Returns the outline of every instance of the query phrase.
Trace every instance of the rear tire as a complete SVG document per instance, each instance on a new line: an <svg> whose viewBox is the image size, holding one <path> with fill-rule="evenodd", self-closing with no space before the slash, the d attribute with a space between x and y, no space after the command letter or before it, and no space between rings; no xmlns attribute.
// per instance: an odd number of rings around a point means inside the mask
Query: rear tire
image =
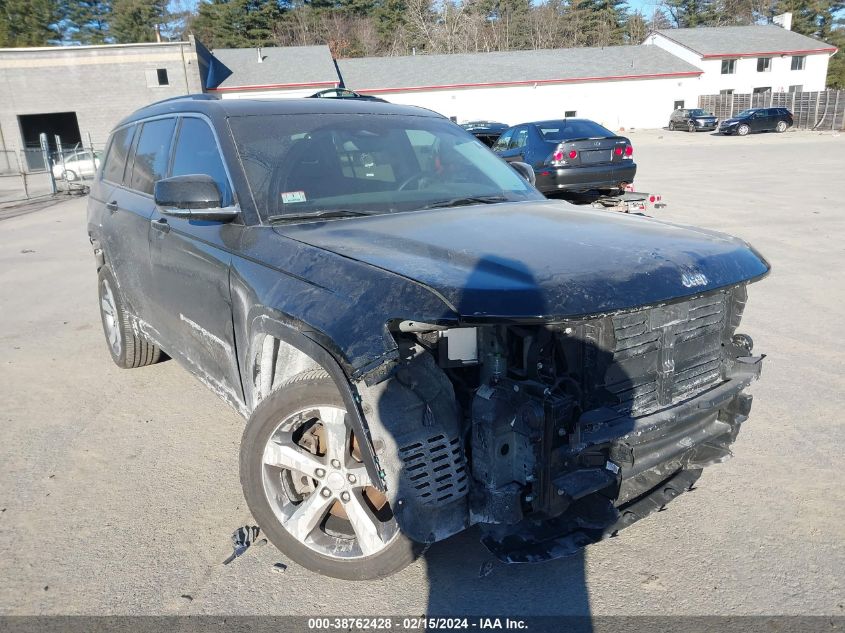
<svg viewBox="0 0 845 633"><path fill-rule="evenodd" d="M142 337L135 334L130 321L113 275L107 267L103 266L100 270L98 278L99 300L101 319L107 344L111 357L117 366L126 369L140 367L157 363L162 355L159 348Z"/></svg>
<svg viewBox="0 0 845 633"><path fill-rule="evenodd" d="M785 121L779 121L776 126L776 132L781 133L785 132L788 126L787 125Z"/></svg>
<svg viewBox="0 0 845 633"><path fill-rule="evenodd" d="M74 171L70 170L66 170L63 175L64 179L69 182L73 182L77 180L78 176L77 175Z"/></svg>
<svg viewBox="0 0 845 633"><path fill-rule="evenodd" d="M260 528L277 548L303 567L321 574L346 580L365 580L385 578L403 569L421 554L423 546L405 536L400 530L385 498L373 488L362 462L356 456L356 450L362 450L346 421L344 402L338 389L325 371L315 370L296 375L260 402L251 416L243 435L240 454L240 479L247 504Z"/></svg>

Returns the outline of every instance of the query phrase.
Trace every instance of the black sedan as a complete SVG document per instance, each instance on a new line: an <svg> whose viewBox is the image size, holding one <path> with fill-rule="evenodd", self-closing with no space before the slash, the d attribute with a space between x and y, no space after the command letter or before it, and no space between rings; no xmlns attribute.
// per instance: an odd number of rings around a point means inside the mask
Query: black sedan
<svg viewBox="0 0 845 633"><path fill-rule="evenodd" d="M793 115L787 108L776 107L774 108L752 108L744 111L735 116L725 120L719 125L719 133L726 135L736 134L743 137L751 132L775 131L780 133L784 132L793 125Z"/></svg>
<svg viewBox="0 0 845 633"><path fill-rule="evenodd" d="M492 147L499 137L509 126L503 123L488 121L471 121L459 125L475 136L489 147Z"/></svg>
<svg viewBox="0 0 845 633"><path fill-rule="evenodd" d="M670 117L668 127L670 131L681 130L685 130L690 132L715 130L719 121L714 114L701 109L688 109L682 108L674 111Z"/></svg>
<svg viewBox="0 0 845 633"><path fill-rule="evenodd" d="M340 88L330 88L315 93L309 96L309 98L322 98L345 99L351 99L381 102L385 102L385 100L371 95L364 95L348 89Z"/></svg>
<svg viewBox="0 0 845 633"><path fill-rule="evenodd" d="M620 190L632 182L636 173L636 165L633 160L633 148L630 139L615 134L597 123L584 119L565 119L526 123L512 127L503 133L493 147L493 151L509 162L525 162L535 170L537 188L544 193L601 190L613 191Z"/></svg>

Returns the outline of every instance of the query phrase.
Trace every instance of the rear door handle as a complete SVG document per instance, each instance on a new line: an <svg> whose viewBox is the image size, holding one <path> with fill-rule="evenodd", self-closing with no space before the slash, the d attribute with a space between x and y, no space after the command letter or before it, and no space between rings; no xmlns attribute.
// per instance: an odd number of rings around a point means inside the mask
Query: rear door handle
<svg viewBox="0 0 845 633"><path fill-rule="evenodd" d="M153 229L155 229L164 233L170 233L171 227L168 222L165 218L158 218L160 219L153 220L151 224Z"/></svg>
<svg viewBox="0 0 845 633"><path fill-rule="evenodd" d="M117 201L113 201L106 203L106 207L109 212L112 213L116 212L118 209L118 205Z"/></svg>

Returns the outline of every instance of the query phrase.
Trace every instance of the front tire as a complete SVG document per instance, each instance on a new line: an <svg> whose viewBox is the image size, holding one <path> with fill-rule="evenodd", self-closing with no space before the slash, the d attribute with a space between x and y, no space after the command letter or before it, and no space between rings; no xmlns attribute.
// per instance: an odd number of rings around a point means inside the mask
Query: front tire
<svg viewBox="0 0 845 633"><path fill-rule="evenodd" d="M688 131L689 132L694 133L696 130L695 125L693 122L689 122L687 127Z"/></svg>
<svg viewBox="0 0 845 633"><path fill-rule="evenodd" d="M670 121L668 127L669 131L675 131L675 125L674 121Z"/></svg>
<svg viewBox="0 0 845 633"><path fill-rule="evenodd" d="M746 136L750 131L750 127L745 124L741 124L737 129L737 134L740 136Z"/></svg>
<svg viewBox="0 0 845 633"><path fill-rule="evenodd" d="M99 299L101 319L107 344L112 359L118 367L127 369L140 367L153 364L159 361L161 354L160 349L155 345L134 333L113 275L107 267L103 266L100 270L98 278Z"/></svg>
<svg viewBox="0 0 845 633"><path fill-rule="evenodd" d="M261 401L253 413L243 435L240 456L240 477L246 501L259 526L274 545L300 565L318 573L346 580L364 580L386 578L414 562L422 547L402 534L385 496L374 487L360 456L361 447L346 421L345 405L338 389L325 371L317 370L298 374Z"/></svg>

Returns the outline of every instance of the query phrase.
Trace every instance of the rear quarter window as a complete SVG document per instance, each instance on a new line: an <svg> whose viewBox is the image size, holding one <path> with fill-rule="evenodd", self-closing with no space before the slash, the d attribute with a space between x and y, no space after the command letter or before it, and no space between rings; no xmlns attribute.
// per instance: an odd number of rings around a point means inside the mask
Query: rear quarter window
<svg viewBox="0 0 845 633"><path fill-rule="evenodd" d="M132 125L116 131L113 135L111 143L103 169L103 179L114 183L123 184L125 167L136 126Z"/></svg>

